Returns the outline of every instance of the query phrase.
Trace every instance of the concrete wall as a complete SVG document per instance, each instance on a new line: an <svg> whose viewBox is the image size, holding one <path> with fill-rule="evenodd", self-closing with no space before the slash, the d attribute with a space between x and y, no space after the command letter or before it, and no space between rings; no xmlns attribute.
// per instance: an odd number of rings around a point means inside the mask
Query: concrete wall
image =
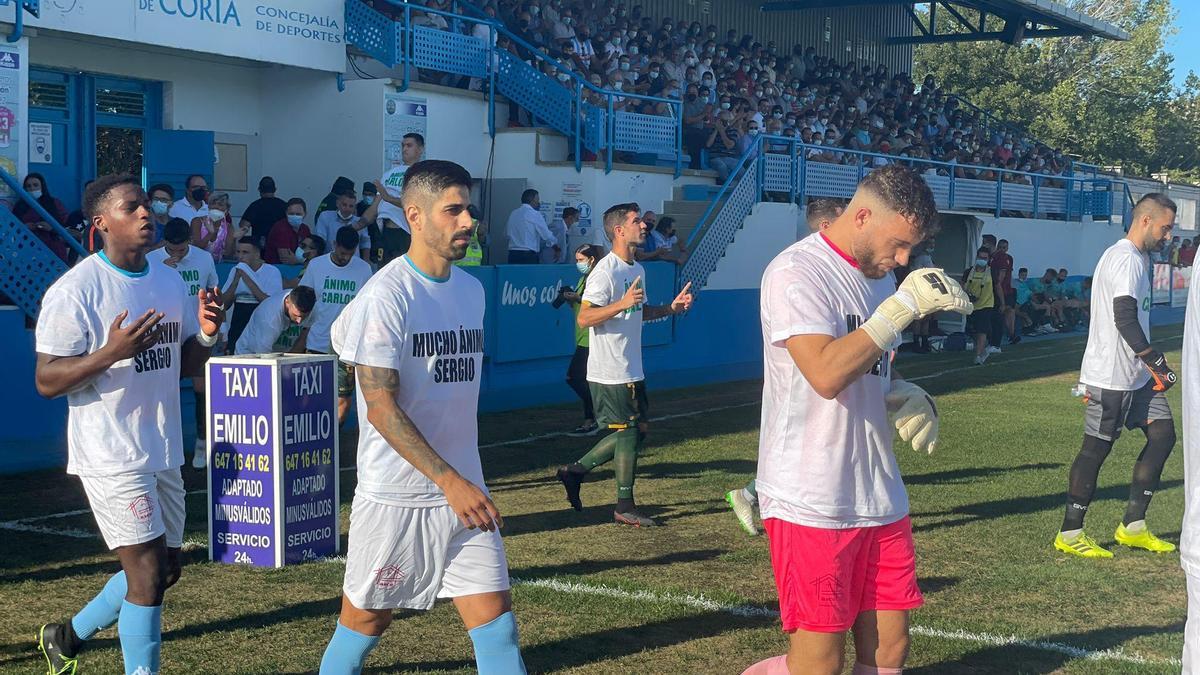
<svg viewBox="0 0 1200 675"><path fill-rule="evenodd" d="M758 289L766 266L784 249L798 240L799 228L803 227L802 211L796 204L766 203L757 203L721 259L714 272L709 276L704 291L705 296L710 291L744 289Z"/></svg>
<svg viewBox="0 0 1200 675"><path fill-rule="evenodd" d="M1071 274L1091 274L1103 251L1125 234L1123 226L1116 222L1072 222L979 216L983 223L982 234L994 234L999 238L1008 239L1015 268L1028 267L1032 276L1036 276L1049 267L1059 268L1066 267Z"/></svg>

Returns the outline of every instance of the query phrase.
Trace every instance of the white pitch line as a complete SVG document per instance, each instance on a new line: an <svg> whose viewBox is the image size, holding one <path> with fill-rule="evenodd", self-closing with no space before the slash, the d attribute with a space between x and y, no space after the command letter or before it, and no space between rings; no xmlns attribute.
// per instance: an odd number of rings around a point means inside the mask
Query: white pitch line
<svg viewBox="0 0 1200 675"><path fill-rule="evenodd" d="M568 593L663 604L679 605L705 611L720 612L740 617L778 618L778 611L756 605L723 603L700 595L661 593L643 590L633 591L602 585L596 585L552 579L529 579L511 578L513 586L526 586ZM1119 648L1096 650L1079 647L1064 643L1025 638L1019 636L969 632L963 629L946 630L913 624L909 629L913 634L941 639L970 642L999 647L1017 647L1062 654L1076 658L1098 661L1113 661L1146 665L1165 665L1179 667L1181 663L1180 659L1147 657L1136 653L1127 653Z"/></svg>

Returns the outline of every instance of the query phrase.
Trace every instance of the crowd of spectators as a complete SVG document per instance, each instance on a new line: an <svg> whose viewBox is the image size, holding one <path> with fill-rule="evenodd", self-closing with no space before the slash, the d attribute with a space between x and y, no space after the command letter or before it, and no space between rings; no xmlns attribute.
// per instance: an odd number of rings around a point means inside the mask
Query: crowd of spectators
<svg viewBox="0 0 1200 675"><path fill-rule="evenodd" d="M957 163L954 168L928 166L925 171L993 181L1001 169L1024 173L1004 174L1002 181L1031 184L1036 175L1046 187L1062 187L1072 165L1063 152L991 121L927 77L918 86L907 73L891 73L888 67L818 55L813 46L775 44L732 29L647 15L641 5L607 0L488 0L481 11L503 23L513 35L554 59L558 65L536 59L529 50L500 33L496 43L568 88L575 87L573 73L601 89L682 100L684 144L693 169L713 168L724 180L758 132L792 138L816 147L807 150L809 160L856 165L860 157L844 150L868 152L910 159ZM414 11L413 24L472 34L486 41L489 31L479 23L448 21L442 15ZM617 94L613 109L655 115L675 115L672 104ZM422 78L451 86L483 88L483 81L423 72ZM449 13L457 7L449 0L429 0L413 3ZM512 107L511 124L531 124L529 115ZM372 5L399 18L402 10L375 0ZM604 95L586 89L586 100L604 106ZM786 143L768 144L767 152L787 152ZM893 160L870 156L867 163L879 166Z"/></svg>
<svg viewBox="0 0 1200 675"><path fill-rule="evenodd" d="M1189 238L1181 239L1178 235L1171 239L1170 244L1161 251L1155 252L1152 256L1154 262L1169 264L1174 267L1191 267L1194 263L1194 259L1196 255L1197 242Z"/></svg>

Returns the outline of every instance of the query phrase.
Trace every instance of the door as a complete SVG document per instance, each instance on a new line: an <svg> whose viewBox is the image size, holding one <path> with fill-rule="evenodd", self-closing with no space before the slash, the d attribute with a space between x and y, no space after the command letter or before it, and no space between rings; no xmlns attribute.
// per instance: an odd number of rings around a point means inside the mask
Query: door
<svg viewBox="0 0 1200 675"><path fill-rule="evenodd" d="M29 171L43 174L51 193L62 201L69 211L79 208L81 197L81 168L83 164L81 146L82 114L80 96L80 78L67 73L29 68L29 117L31 125L49 125L48 146L38 151L31 147L29 158Z"/></svg>

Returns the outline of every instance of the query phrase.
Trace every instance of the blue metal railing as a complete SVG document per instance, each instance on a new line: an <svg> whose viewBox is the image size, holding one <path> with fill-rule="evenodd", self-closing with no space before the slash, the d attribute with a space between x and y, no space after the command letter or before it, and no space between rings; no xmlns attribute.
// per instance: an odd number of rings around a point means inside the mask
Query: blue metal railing
<svg viewBox="0 0 1200 675"><path fill-rule="evenodd" d="M786 193L788 201L804 204L810 197L850 198L863 177L875 167L875 160L906 164L921 172L932 191L939 209L988 212L998 217L1008 214L1034 218L1051 216L1074 222L1088 216L1098 219L1121 218L1126 227L1131 203L1127 183L1107 177L1055 176L868 152L808 145L786 136L759 135L741 158L737 168L722 185L690 235L687 244L694 252L681 271L681 277L700 289L755 202L771 199L779 202ZM956 176L958 172L993 172L996 176L988 180ZM808 158L810 151L834 153L837 163ZM703 253L712 248L714 256Z"/></svg>
<svg viewBox="0 0 1200 675"><path fill-rule="evenodd" d="M676 177L682 173L683 101L599 88L507 29L502 23L488 16L471 3L455 0L454 7L478 16L413 6L402 0L385 0L389 5L403 10L403 19L394 20L357 0L346 0L346 40L389 67L402 66L402 91L411 83L413 68L470 76L488 80L489 133L495 135L495 95L497 91L529 112L538 121L574 140L576 170L582 169L582 148L605 156L605 172L611 171L615 152L649 152L674 156ZM458 30L464 25L488 25L489 38L486 43L474 36L413 25L412 13L416 11L443 17ZM549 76L509 52L494 47L499 34L529 53L534 63L547 65L555 75L566 74L566 83ZM668 105L670 116L628 112L620 109L622 103L632 100ZM591 92L604 99L599 107L585 101L585 92Z"/></svg>
<svg viewBox="0 0 1200 675"><path fill-rule="evenodd" d="M36 236L30 228L16 217L10 209L0 206L0 291L32 318L37 318L45 291L67 270L67 265ZM86 256L87 252L62 225L28 194L17 180L1 168L0 178L13 192L18 200L23 201L65 241L67 245L82 256Z"/></svg>

